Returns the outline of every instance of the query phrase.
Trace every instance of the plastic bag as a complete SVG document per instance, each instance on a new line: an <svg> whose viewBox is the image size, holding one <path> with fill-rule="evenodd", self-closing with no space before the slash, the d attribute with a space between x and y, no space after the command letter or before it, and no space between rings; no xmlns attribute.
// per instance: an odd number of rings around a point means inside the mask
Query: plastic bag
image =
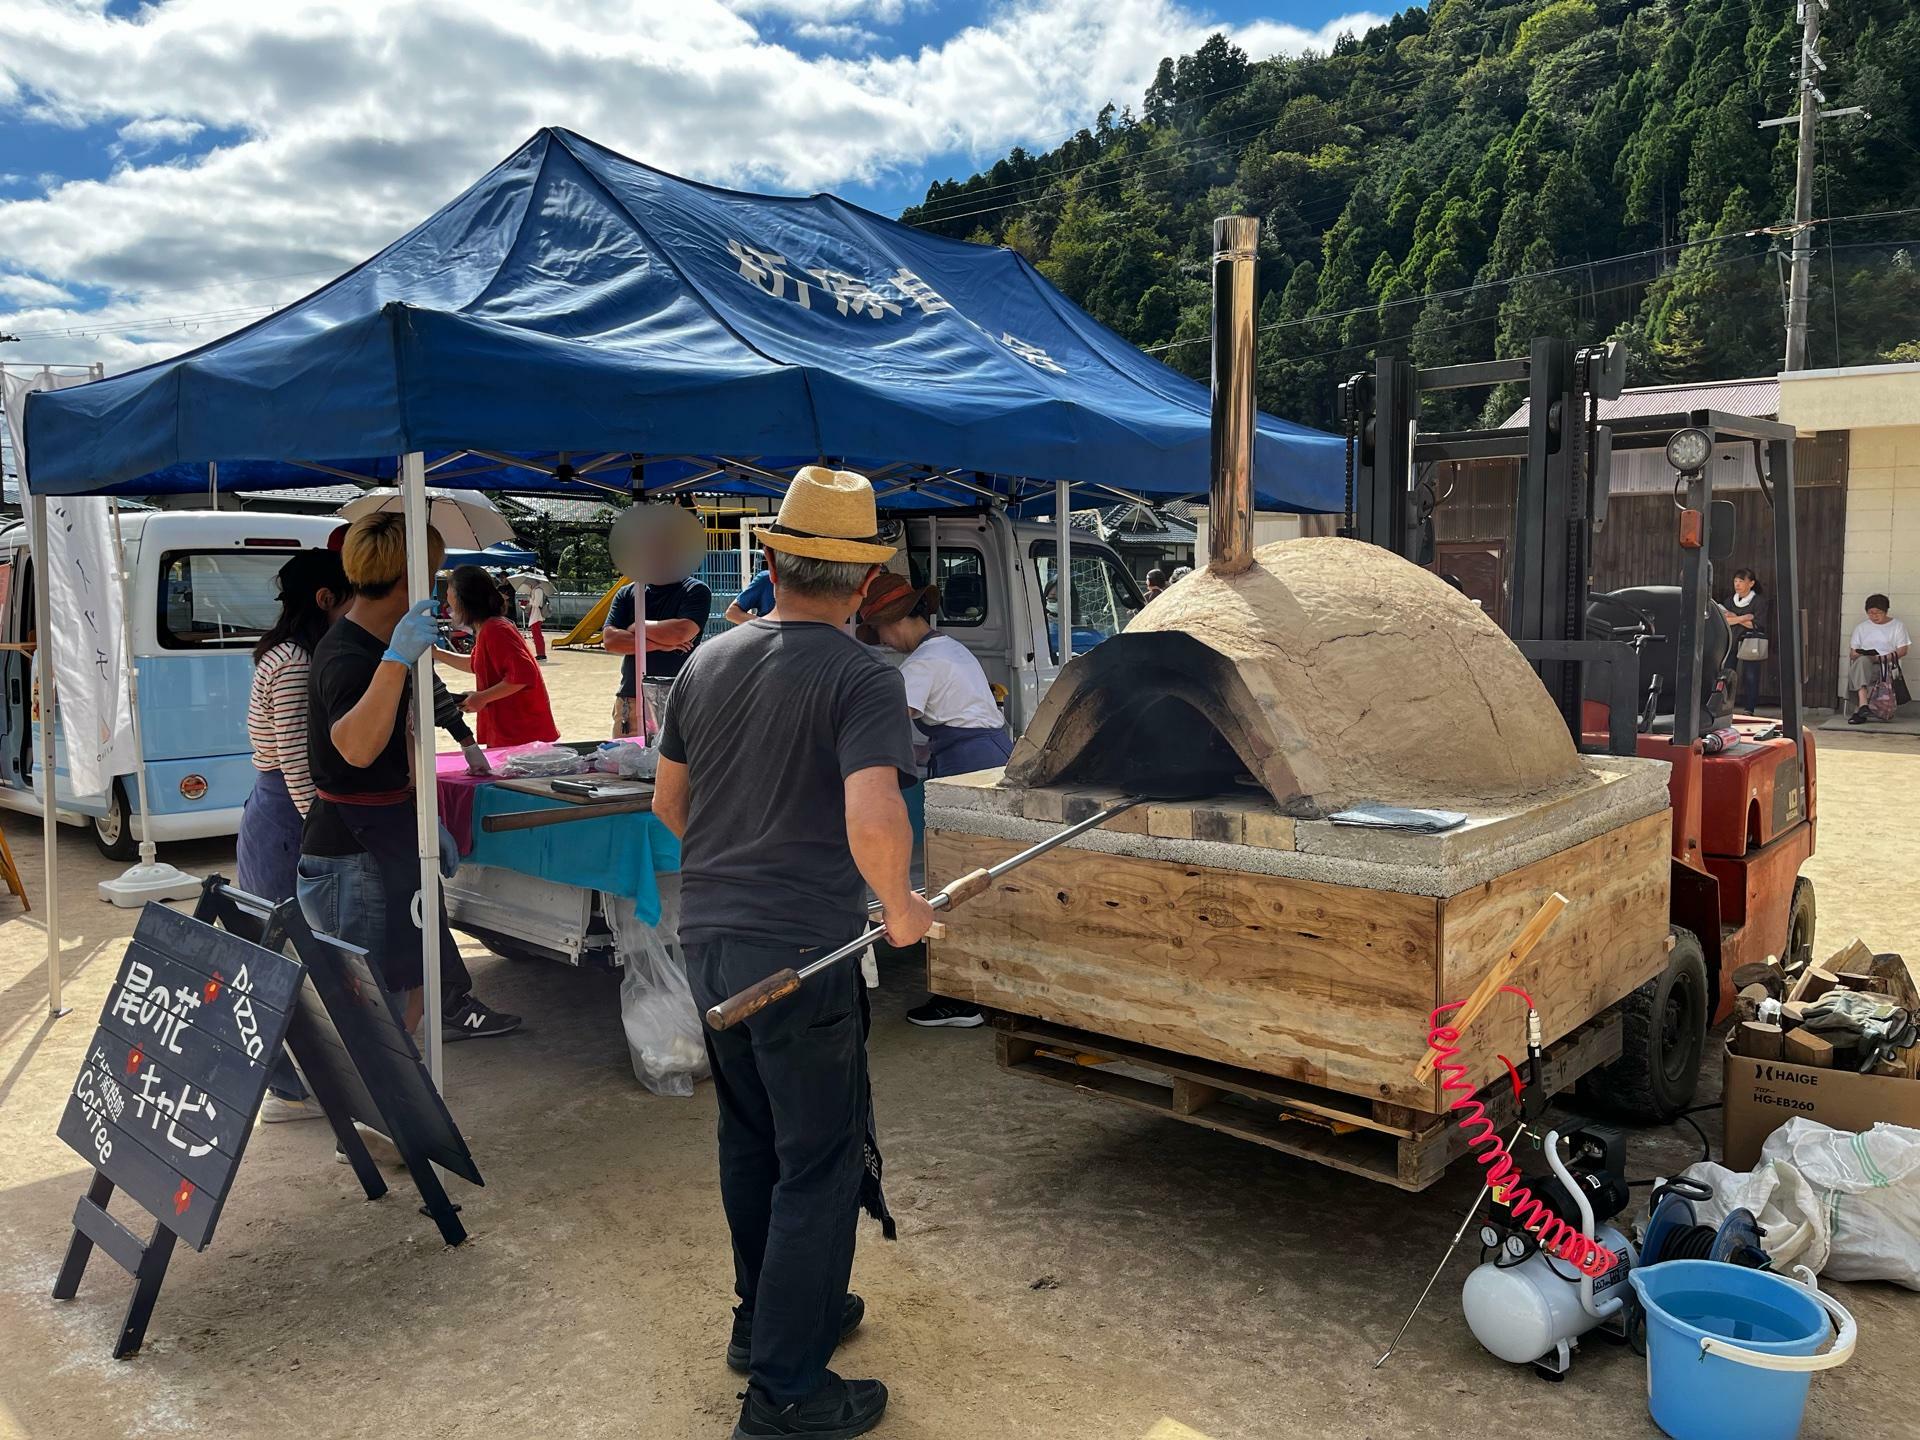
<svg viewBox="0 0 1920 1440"><path fill-rule="evenodd" d="M1830 1236L1823 1201L1810 1183L1790 1161L1764 1159L1750 1174L1735 1172L1707 1161L1688 1167L1683 1176L1711 1187L1714 1198L1694 1204L1698 1223L1719 1227L1734 1209L1746 1209L1755 1216L1763 1232L1762 1244L1777 1269L1786 1272L1790 1266L1801 1263L1817 1274L1829 1263Z"/></svg>
<svg viewBox="0 0 1920 1440"><path fill-rule="evenodd" d="M657 768L658 754L657 750L647 748L634 741L618 740L602 743L595 752L590 765L593 771L629 779L653 779Z"/></svg>
<svg viewBox="0 0 1920 1440"><path fill-rule="evenodd" d="M1798 1117L1775 1131L1762 1147L1762 1161L1785 1161L1799 1170L1819 1196L1830 1230L1829 1256L1822 1273L1838 1281L1887 1280L1920 1291L1920 1130L1880 1122L1863 1134L1841 1131Z"/></svg>
<svg viewBox="0 0 1920 1440"><path fill-rule="evenodd" d="M603 907L612 928L623 971L620 991L621 1015L636 1079L655 1095L692 1096L696 1082L709 1075L700 1017L693 1001L679 947L669 943L660 930L637 919L631 898L602 894Z"/></svg>
<svg viewBox="0 0 1920 1440"><path fill-rule="evenodd" d="M540 778L573 775L588 769L588 761L575 750L545 742L538 742L527 746L492 753L490 757L494 775L511 778Z"/></svg>

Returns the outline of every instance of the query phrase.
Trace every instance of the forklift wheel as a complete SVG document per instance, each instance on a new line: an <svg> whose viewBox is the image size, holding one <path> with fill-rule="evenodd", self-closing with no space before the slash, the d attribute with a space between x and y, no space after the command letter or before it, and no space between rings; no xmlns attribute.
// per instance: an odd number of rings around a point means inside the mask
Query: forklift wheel
<svg viewBox="0 0 1920 1440"><path fill-rule="evenodd" d="M1796 879L1793 891L1786 949L1782 957L1790 975L1813 963L1816 915L1816 900L1813 882L1804 876Z"/></svg>
<svg viewBox="0 0 1920 1440"><path fill-rule="evenodd" d="M1620 1002L1623 1048L1619 1060L1583 1078L1580 1088L1582 1099L1621 1117L1650 1124L1674 1120L1694 1099L1704 1047L1709 1010L1707 972L1701 943L1689 930L1673 927L1674 945L1666 970Z"/></svg>

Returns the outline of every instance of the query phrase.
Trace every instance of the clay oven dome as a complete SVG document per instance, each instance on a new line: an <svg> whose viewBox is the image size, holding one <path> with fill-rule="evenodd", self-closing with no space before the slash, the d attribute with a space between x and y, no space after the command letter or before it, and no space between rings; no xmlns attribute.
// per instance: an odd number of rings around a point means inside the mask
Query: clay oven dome
<svg viewBox="0 0 1920 1440"><path fill-rule="evenodd" d="M1200 570L1156 598L1120 635L1071 660L1010 757L1006 780L1016 785L1104 784L1130 790L1222 790L1249 773L1294 815L1320 816L1359 802L1417 805L1506 800L1579 785L1585 775L1561 716L1529 664L1490 617L1437 576L1380 547L1340 538L1305 538L1261 546L1250 569L1232 576Z"/></svg>

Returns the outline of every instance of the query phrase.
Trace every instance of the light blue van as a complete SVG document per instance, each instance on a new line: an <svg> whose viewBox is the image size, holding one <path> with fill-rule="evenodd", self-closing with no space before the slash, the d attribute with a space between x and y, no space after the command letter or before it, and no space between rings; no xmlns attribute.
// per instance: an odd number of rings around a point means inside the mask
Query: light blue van
<svg viewBox="0 0 1920 1440"><path fill-rule="evenodd" d="M137 511L122 513L122 530L131 585L133 649L136 658L152 836L158 843L235 834L253 779L246 719L252 672L251 648L278 613L276 573L295 550L324 546L338 519L245 511ZM38 785L37 708L32 653L11 647L0 653L0 807L41 813ZM100 850L113 859L132 859L143 829L137 818L131 744L124 747L125 769L102 795L74 796L67 782L63 747L56 741L56 792L61 820L89 825ZM34 637L38 628L29 528L18 522L0 531L0 638L18 647ZM71 631L56 618L56 644L71 643Z"/></svg>

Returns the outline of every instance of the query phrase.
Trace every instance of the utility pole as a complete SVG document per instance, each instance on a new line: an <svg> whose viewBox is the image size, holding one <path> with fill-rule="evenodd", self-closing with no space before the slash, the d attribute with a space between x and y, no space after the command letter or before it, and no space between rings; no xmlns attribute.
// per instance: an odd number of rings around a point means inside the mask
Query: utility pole
<svg viewBox="0 0 1920 1440"><path fill-rule="evenodd" d="M1821 22L1829 0L1798 0L1804 35L1798 71L1799 110L1795 115L1760 122L1760 129L1793 124L1799 125L1795 195L1792 258L1787 311L1787 333L1783 370L1790 372L1806 369L1810 282L1813 246L1811 227L1812 218L1816 130L1818 119L1847 115L1868 115L1858 106L1822 111L1826 97L1816 84L1816 75L1827 68L1819 56Z"/></svg>

